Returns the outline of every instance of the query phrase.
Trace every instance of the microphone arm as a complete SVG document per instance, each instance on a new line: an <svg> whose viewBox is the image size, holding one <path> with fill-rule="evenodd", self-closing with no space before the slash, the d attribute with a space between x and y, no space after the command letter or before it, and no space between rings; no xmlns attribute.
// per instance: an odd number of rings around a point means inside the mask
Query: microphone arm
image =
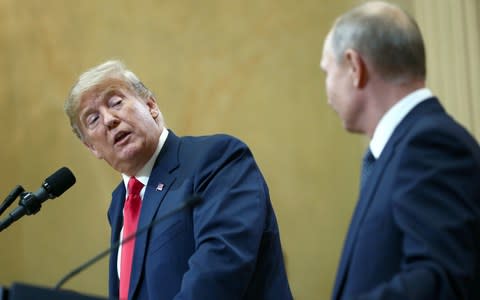
<svg viewBox="0 0 480 300"><path fill-rule="evenodd" d="M88 260L67 274L57 282L54 288L55 290L59 290L66 282L75 276L115 250L125 243L129 241L148 230L169 217L187 207L192 206L201 200L200 196L193 195L185 201L178 207L159 217L154 219L150 224L141 228L135 232L128 236L112 244L111 247L101 252L92 258Z"/></svg>
<svg viewBox="0 0 480 300"><path fill-rule="evenodd" d="M20 201L19 206L9 213L8 217L0 221L0 232L9 227L12 223L16 221L25 215L30 215L35 214L40 211L42 203L48 199L39 199L35 197L34 193L28 192L22 192ZM13 202L14 198L12 201Z"/></svg>
<svg viewBox="0 0 480 300"><path fill-rule="evenodd" d="M19 206L9 213L8 217L0 222L0 232L7 228L14 222L26 214L29 215L36 214L41 208L42 201L39 201L32 193L28 192L22 192L20 201ZM14 199L10 200L13 202Z"/></svg>
<svg viewBox="0 0 480 300"><path fill-rule="evenodd" d="M5 199L2 203L0 207L0 215L11 205L20 194L24 192L24 188L21 185L17 185L10 193Z"/></svg>

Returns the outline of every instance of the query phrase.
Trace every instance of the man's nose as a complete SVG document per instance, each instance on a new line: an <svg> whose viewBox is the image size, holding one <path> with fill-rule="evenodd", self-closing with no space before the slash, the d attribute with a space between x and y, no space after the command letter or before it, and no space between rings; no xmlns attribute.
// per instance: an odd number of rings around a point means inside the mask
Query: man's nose
<svg viewBox="0 0 480 300"><path fill-rule="evenodd" d="M103 117L104 125L108 128L110 129L116 127L120 122L119 117L107 110L106 109L103 113Z"/></svg>

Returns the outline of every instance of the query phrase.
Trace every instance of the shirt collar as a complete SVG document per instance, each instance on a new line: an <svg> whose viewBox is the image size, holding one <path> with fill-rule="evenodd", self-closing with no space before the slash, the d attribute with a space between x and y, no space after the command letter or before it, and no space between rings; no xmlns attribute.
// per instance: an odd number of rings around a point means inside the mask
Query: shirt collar
<svg viewBox="0 0 480 300"><path fill-rule="evenodd" d="M160 136L158 145L155 152L154 153L150 159L135 176L136 178L146 186L148 182L149 178L150 175L156 160L168 136L168 132L167 128L164 128ZM130 178L131 177L127 175L122 173L122 175L126 190L128 190L128 182Z"/></svg>
<svg viewBox="0 0 480 300"><path fill-rule="evenodd" d="M410 111L421 102L433 96L432 92L426 88L421 88L409 94L394 105L386 112L380 120L375 130L369 146L372 153L375 158L378 159L394 131L397 126Z"/></svg>

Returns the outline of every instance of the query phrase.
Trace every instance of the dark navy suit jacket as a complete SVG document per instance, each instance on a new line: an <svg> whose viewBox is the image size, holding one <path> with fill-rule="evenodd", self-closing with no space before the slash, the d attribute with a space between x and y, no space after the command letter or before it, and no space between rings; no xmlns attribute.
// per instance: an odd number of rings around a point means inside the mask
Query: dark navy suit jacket
<svg viewBox="0 0 480 300"><path fill-rule="evenodd" d="M361 192L345 243L332 298L336 300L358 299L381 300L431 300L480 299L480 150L477 142L445 112L436 98L431 98L418 105L405 117L395 130L376 163L365 187Z"/></svg>
<svg viewBox="0 0 480 300"><path fill-rule="evenodd" d="M198 299L207 300L256 299L271 300L292 299L286 274L276 219L269 197L268 188L251 152L244 143L225 134L205 137L177 137L171 131L152 170L143 200L138 228L146 226L159 217L177 208L193 194L200 196L202 200L192 207L188 207L162 221L144 234L139 235L136 239L129 295L129 299ZM111 206L108 215L112 230L112 243L118 241L122 224L122 212L125 195L124 183L120 183L113 193ZM117 251L110 258L109 290L111 298L118 298Z"/></svg>

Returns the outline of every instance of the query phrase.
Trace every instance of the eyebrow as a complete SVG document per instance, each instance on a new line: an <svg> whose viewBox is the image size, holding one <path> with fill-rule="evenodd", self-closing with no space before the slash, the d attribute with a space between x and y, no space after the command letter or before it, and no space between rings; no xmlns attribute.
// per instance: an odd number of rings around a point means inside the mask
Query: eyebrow
<svg viewBox="0 0 480 300"><path fill-rule="evenodd" d="M115 85L110 85L112 86L108 86L105 90L100 93L98 97L102 99L103 100L108 99L115 95L122 94L124 94L121 90L122 87Z"/></svg>

